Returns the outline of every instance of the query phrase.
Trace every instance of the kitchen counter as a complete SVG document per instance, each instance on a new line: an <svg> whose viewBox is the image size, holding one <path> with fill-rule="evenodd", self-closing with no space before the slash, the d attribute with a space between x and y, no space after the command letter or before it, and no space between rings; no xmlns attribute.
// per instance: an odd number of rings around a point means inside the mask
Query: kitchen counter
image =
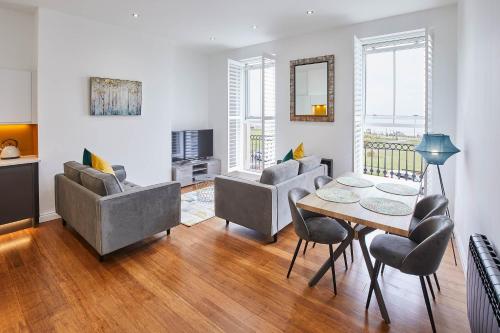
<svg viewBox="0 0 500 333"><path fill-rule="evenodd" d="M20 158L12 159L0 159L0 167L10 166L14 165L18 165L36 163L40 162L40 160L37 156L31 155L29 156L21 156Z"/></svg>

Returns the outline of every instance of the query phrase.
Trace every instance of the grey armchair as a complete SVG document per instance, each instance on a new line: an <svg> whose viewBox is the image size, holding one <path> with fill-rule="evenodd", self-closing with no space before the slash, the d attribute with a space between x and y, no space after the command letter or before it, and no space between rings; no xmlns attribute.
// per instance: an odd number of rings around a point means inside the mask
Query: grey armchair
<svg viewBox="0 0 500 333"><path fill-rule="evenodd" d="M427 218L421 222L413 229L408 238L388 234L375 236L370 246L370 253L376 259L367 300L366 307L368 309L375 281L376 281L382 263L395 268L406 274L419 276L421 286L433 332L437 331L436 330L425 282L424 278L436 272L444 254L454 226L452 221L449 217L442 215Z"/></svg>
<svg viewBox="0 0 500 333"><path fill-rule="evenodd" d="M342 242L347 238L348 234L347 230L338 222L334 219L301 209L296 206L297 201L311 193L305 189L295 188L289 191L288 198L295 232L299 238L286 278L289 278L291 272L297 255L303 240L316 242L322 244L328 244L329 246L334 293L337 294L334 260L333 248L331 244L336 244ZM345 251L344 253L344 261L345 259Z"/></svg>
<svg viewBox="0 0 500 333"><path fill-rule="evenodd" d="M62 217L64 225L69 224L98 252L101 260L109 253L139 241L160 232L165 231L169 234L171 228L180 223L180 183L172 182L142 187L126 181L126 173L124 168L120 166L113 166L116 176L103 173L76 162L65 162L64 167L64 174L55 175L55 188L56 212Z"/></svg>

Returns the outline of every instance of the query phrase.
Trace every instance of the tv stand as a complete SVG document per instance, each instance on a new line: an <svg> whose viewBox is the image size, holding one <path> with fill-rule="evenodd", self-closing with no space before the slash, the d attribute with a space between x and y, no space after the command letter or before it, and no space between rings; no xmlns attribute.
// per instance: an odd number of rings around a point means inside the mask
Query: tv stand
<svg viewBox="0 0 500 333"><path fill-rule="evenodd" d="M206 158L208 159L193 160L189 160L177 161L172 163L172 180L180 182L182 187L191 185L208 180L208 179L212 179L217 175L221 175L221 160L214 158Z"/></svg>

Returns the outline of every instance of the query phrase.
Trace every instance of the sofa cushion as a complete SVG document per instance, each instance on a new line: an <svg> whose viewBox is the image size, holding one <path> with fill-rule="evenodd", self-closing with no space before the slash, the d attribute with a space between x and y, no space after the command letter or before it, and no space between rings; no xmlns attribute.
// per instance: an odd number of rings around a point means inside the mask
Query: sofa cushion
<svg viewBox="0 0 500 333"><path fill-rule="evenodd" d="M298 159L299 165L299 174L302 174L318 167L321 163L321 158L318 156L313 155L311 156L305 157L299 160Z"/></svg>
<svg viewBox="0 0 500 333"><path fill-rule="evenodd" d="M80 178L84 187L101 196L105 196L123 192L122 186L118 180L115 175L104 173L92 168L88 168L81 171Z"/></svg>
<svg viewBox="0 0 500 333"><path fill-rule="evenodd" d="M260 183L270 185L276 185L281 183L298 175L299 164L296 160L290 160L267 168L263 171L260 179Z"/></svg>
<svg viewBox="0 0 500 333"><path fill-rule="evenodd" d="M124 166L118 165L113 165L112 167L115 173L115 175L122 184L125 180L127 176L126 173Z"/></svg>
<svg viewBox="0 0 500 333"><path fill-rule="evenodd" d="M141 187L140 186L131 182L127 181L122 181L124 182L120 182L122 188L124 192L125 192L137 187Z"/></svg>
<svg viewBox="0 0 500 333"><path fill-rule="evenodd" d="M71 180L79 184L82 184L80 175L80 171L88 168L88 166L79 163L74 161L69 161L65 163L64 164L64 175Z"/></svg>

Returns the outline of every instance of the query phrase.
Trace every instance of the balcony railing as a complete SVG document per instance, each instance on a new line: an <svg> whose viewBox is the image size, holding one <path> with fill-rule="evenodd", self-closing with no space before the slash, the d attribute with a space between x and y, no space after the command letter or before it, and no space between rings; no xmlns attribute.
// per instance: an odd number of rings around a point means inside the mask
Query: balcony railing
<svg viewBox="0 0 500 333"><path fill-rule="evenodd" d="M394 178L409 180L420 182L424 168L424 162L419 154L415 152L415 144L384 142L379 142L365 141L364 146L364 173L372 175Z"/></svg>
<svg viewBox="0 0 500 333"><path fill-rule="evenodd" d="M249 169L255 171L263 171L263 142L265 145L272 144L272 136L264 136L264 140L262 140L262 135L250 135L250 143L249 141L250 148L250 162Z"/></svg>

